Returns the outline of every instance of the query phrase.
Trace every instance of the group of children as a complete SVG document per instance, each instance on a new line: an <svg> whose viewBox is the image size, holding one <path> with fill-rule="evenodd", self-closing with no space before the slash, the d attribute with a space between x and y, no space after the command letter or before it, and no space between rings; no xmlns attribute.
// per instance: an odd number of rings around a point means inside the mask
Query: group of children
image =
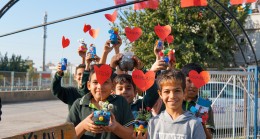
<svg viewBox="0 0 260 139"><path fill-rule="evenodd" d="M214 123L212 109L209 109L209 117L205 126L189 111L191 106L195 106L198 95L198 90L189 79L188 75L189 71L194 70L200 73L203 69L198 65L192 63L185 66L179 71L174 69L174 63L170 63L167 67L165 62L158 57L150 70L156 73L156 80L152 86L146 92L142 99L138 98L138 89L133 82L131 75L126 74L117 67L123 55L118 52L122 42L119 36L118 43L110 46L111 43L109 39L105 44L101 59L97 55L94 60L87 54L78 53L84 58L83 64L76 67L75 79L78 83L78 88L72 87L61 87L61 80L63 73L59 64L52 85L52 90L53 94L69 106L69 113L67 121L74 124L77 137L84 139L112 139L123 138L136 139L138 138L143 139L147 138L152 139L198 139L211 138L214 131ZM107 55L114 49L116 54L111 60L110 65L114 72L111 75L103 84L99 84L95 71L91 63L96 62L95 66L99 67L106 63ZM101 109L100 101L113 105L108 126L103 126L95 124L94 117L94 112ZM148 107L153 116L148 123L148 128L147 132L141 132L135 133L133 125L139 112ZM143 64L137 57L133 56L134 65L135 69L143 70L143 72L147 72L143 68Z"/></svg>

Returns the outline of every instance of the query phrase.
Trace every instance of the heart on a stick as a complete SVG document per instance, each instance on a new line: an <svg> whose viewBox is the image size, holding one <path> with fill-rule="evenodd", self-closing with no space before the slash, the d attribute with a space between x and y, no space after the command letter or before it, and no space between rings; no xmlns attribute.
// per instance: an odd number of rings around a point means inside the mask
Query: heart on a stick
<svg viewBox="0 0 260 139"><path fill-rule="evenodd" d="M115 19L116 20L118 12L117 14L117 10L115 10L112 15L110 14L105 14L106 19L113 23L114 23Z"/></svg>
<svg viewBox="0 0 260 139"><path fill-rule="evenodd" d="M92 26L88 25L85 24L83 29L84 33L88 32L91 28L91 27Z"/></svg>
<svg viewBox="0 0 260 139"><path fill-rule="evenodd" d="M126 27L125 29L126 37L130 40L128 41L132 42L138 39L142 34L142 29L138 27L134 27L132 30L130 27Z"/></svg>
<svg viewBox="0 0 260 139"><path fill-rule="evenodd" d="M112 71L111 67L108 65L101 65L101 67L99 67L95 65L94 68L96 75L97 80L100 85L101 85L110 78Z"/></svg>
<svg viewBox="0 0 260 139"><path fill-rule="evenodd" d="M168 25L164 26L160 26L158 23L158 25L154 27L154 30L157 36L163 41L164 41L167 36L171 33L171 26Z"/></svg>
<svg viewBox="0 0 260 139"><path fill-rule="evenodd" d="M144 74L142 70L134 70L132 74L132 77L133 81L138 88L143 91L145 91L151 87L154 83L155 79L155 73L153 71L149 71Z"/></svg>
<svg viewBox="0 0 260 139"><path fill-rule="evenodd" d="M96 39L99 33L99 29L94 30L96 29L91 29L89 32L90 36L95 39L95 37Z"/></svg>
<svg viewBox="0 0 260 139"><path fill-rule="evenodd" d="M169 44L173 42L174 40L174 39L173 35L168 35L170 36L167 36L166 40Z"/></svg>
<svg viewBox="0 0 260 139"><path fill-rule="evenodd" d="M62 40L62 47L65 48L69 46L70 42L70 41L67 37L66 39L63 35Z"/></svg>
<svg viewBox="0 0 260 139"><path fill-rule="evenodd" d="M209 82L210 80L210 76L208 72L207 71L203 71L199 73L197 71L193 70L192 69L189 73L189 77L193 84L198 88L199 88L203 86Z"/></svg>

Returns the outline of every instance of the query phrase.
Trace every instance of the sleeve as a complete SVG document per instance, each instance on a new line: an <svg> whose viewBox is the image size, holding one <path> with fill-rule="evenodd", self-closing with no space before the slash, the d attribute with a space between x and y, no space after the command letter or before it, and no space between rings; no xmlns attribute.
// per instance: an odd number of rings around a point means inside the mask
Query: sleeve
<svg viewBox="0 0 260 139"><path fill-rule="evenodd" d="M67 118L67 122L69 122L73 123L75 127L81 122L81 118L80 117L81 114L80 111L81 113L80 108L80 103L79 105L80 99L77 99L73 104L70 110Z"/></svg>
<svg viewBox="0 0 260 139"><path fill-rule="evenodd" d="M146 92L146 94L143 99L144 101L145 106L148 107L152 108L157 101L159 97L159 95L157 91L158 91L158 88L155 80L154 83Z"/></svg>
<svg viewBox="0 0 260 139"><path fill-rule="evenodd" d="M80 97L81 97L78 92L76 88L72 87L70 87L66 88L61 86L61 79L63 78L56 73L53 79L52 83L51 88L53 95L60 99L62 101L67 104L72 105L75 100L76 99Z"/></svg>
<svg viewBox="0 0 260 139"><path fill-rule="evenodd" d="M207 128L211 129L212 133L215 133L215 127L214 120L214 116L213 112L212 107L210 107L208 113L208 119L206 123L206 128Z"/></svg>
<svg viewBox="0 0 260 139"><path fill-rule="evenodd" d="M82 77L82 84L80 88L79 87L79 91L84 92L89 92L88 88L87 88L86 84L89 79L89 76L90 72L86 70L85 70Z"/></svg>
<svg viewBox="0 0 260 139"><path fill-rule="evenodd" d="M206 135L202 125L201 122L200 122L197 120L193 133L193 137L191 138L198 139L206 139Z"/></svg>
<svg viewBox="0 0 260 139"><path fill-rule="evenodd" d="M152 125L151 122L152 124L152 120L150 119L148 123L148 127L147 132L148 132L147 137L147 139L152 139L152 135L153 133L151 129Z"/></svg>
<svg viewBox="0 0 260 139"><path fill-rule="evenodd" d="M122 119L122 123L119 124L124 125L128 125L129 127L128 123L133 121L134 119L134 118L129 105L127 101L122 97L121 99L122 99L121 103L122 101L122 106L124 114L122 115L124 115ZM120 114L119 112L118 114Z"/></svg>

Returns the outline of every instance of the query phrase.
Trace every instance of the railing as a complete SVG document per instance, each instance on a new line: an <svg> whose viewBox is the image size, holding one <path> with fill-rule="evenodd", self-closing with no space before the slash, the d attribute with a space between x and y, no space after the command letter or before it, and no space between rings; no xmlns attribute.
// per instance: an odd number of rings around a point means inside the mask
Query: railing
<svg viewBox="0 0 260 139"><path fill-rule="evenodd" d="M211 78L210 82L204 86L200 90L200 96L205 98L209 98L212 102L212 107L214 115L214 120L216 129L216 133L214 134L214 138L228 138L232 139L239 138L253 138L255 129L253 124L256 122L260 123L259 116L257 121L254 121L254 114L255 110L254 106L255 102L254 98L255 94L254 95L255 90L254 81L256 80L253 72L240 72L230 71L226 72L220 71L210 71ZM260 115L260 111L258 107L258 116ZM258 130L258 135L260 138L259 128ZM260 103L258 100L258 105L259 107ZM258 86L260 83L258 79Z"/></svg>
<svg viewBox="0 0 260 139"><path fill-rule="evenodd" d="M49 73L33 73L31 74L27 72L14 72L4 71L0 71L0 91L10 91L29 90L43 90L50 89L52 80L54 76L55 75L53 75ZM76 82L73 79L73 77L66 77L62 78L62 85L65 86L76 86Z"/></svg>

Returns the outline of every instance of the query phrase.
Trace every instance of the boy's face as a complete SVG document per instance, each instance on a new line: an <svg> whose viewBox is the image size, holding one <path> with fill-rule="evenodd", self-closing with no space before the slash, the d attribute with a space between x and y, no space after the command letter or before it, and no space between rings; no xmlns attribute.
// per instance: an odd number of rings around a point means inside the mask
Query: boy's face
<svg viewBox="0 0 260 139"><path fill-rule="evenodd" d="M116 95L120 95L124 97L130 105L131 102L132 103L135 96L135 93L133 85L132 85L129 83L121 83L123 84L118 83L117 85L116 83L115 89L115 93Z"/></svg>
<svg viewBox="0 0 260 139"><path fill-rule="evenodd" d="M100 101L106 100L107 98L110 94L112 89L112 85L113 85L111 80L110 78L105 82L101 85L98 83L96 76L96 73L95 73L91 75L91 79L92 80L88 81L87 86L90 91L92 94L94 98L97 102Z"/></svg>
<svg viewBox="0 0 260 139"><path fill-rule="evenodd" d="M77 83L79 87L80 86L82 85L82 79L84 71L84 68L78 68L76 71L76 76L75 74L74 79Z"/></svg>
<svg viewBox="0 0 260 139"><path fill-rule="evenodd" d="M170 83L166 83L162 85L162 90L160 91L159 92L160 97L163 101L166 107L166 109L174 110L179 111L177 110L182 110L182 103L184 98L184 94L183 89L180 82L178 82L174 81Z"/></svg>
<svg viewBox="0 0 260 139"><path fill-rule="evenodd" d="M186 85L185 92L186 98L191 98L192 99L196 98L197 94L198 96L199 89L195 86L194 85L188 76L187 78L186 76Z"/></svg>

